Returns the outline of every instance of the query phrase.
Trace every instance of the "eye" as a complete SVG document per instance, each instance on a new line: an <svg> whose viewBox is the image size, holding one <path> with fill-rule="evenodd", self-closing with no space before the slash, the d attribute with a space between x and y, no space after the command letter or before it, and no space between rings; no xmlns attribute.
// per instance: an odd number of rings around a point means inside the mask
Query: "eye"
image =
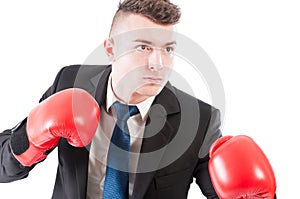
<svg viewBox="0 0 300 199"><path fill-rule="evenodd" d="M146 51L144 52L148 51L151 51L151 47L150 47L146 45L142 45L144 44L140 45L137 47L137 50L142 51Z"/></svg>
<svg viewBox="0 0 300 199"><path fill-rule="evenodd" d="M139 47L143 50L147 50L145 49L147 48L146 45L142 45Z"/></svg>
<svg viewBox="0 0 300 199"><path fill-rule="evenodd" d="M172 47L166 47L165 50L166 52L171 54L172 53L174 52L174 48Z"/></svg>

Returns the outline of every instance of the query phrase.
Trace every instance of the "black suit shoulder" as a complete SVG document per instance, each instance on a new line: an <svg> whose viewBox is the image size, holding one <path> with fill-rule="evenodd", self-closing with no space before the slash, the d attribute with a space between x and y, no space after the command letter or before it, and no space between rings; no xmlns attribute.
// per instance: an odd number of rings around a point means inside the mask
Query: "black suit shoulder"
<svg viewBox="0 0 300 199"><path fill-rule="evenodd" d="M105 70L109 70L110 72L110 66L108 65L83 65L77 64L75 65L69 65L62 68L60 70L57 74L55 79L53 83L43 95L41 99L40 98L40 102L47 98L53 94L62 90L70 88L81 88L93 94L93 89L95 89L97 83L96 80L99 80L101 75Z"/></svg>
<svg viewBox="0 0 300 199"><path fill-rule="evenodd" d="M82 86L82 81L88 81L92 79L94 77L98 75L110 66L106 65L70 65L63 68L62 69L60 75L59 73L59 78L57 83L57 87L61 90L68 88L74 87L78 87Z"/></svg>
<svg viewBox="0 0 300 199"><path fill-rule="evenodd" d="M179 98L184 99L184 102L188 103L191 102L197 102L199 106L199 108L203 111L207 112L211 112L215 110L216 110L216 108L209 104L189 94L173 86L174 91L176 96Z"/></svg>

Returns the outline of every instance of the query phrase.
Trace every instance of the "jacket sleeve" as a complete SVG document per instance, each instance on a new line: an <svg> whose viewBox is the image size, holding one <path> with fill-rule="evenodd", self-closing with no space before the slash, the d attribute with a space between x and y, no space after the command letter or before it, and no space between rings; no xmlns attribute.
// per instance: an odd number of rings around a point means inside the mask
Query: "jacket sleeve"
<svg viewBox="0 0 300 199"><path fill-rule="evenodd" d="M212 112L210 120L204 140L202 145L200 149L198 157L199 157L197 165L194 171L194 177L196 178L196 182L200 188L203 194L209 199L217 199L219 198L216 193L212 184L209 173L208 169L209 155L208 156L210 146L219 138L222 136L220 129L221 124L220 117L220 113L218 109L213 109Z"/></svg>
<svg viewBox="0 0 300 199"><path fill-rule="evenodd" d="M26 124L27 118L26 118L12 129L8 129L0 133L0 183L10 182L22 179L27 177L30 171L35 165L30 167L26 167L20 164L14 157L13 152L16 154L20 154L25 151L26 151L29 146L26 131ZM44 93L39 102L43 101L45 99L51 95L56 92L56 88L62 72L64 68L62 68L57 75L54 82L45 93Z"/></svg>

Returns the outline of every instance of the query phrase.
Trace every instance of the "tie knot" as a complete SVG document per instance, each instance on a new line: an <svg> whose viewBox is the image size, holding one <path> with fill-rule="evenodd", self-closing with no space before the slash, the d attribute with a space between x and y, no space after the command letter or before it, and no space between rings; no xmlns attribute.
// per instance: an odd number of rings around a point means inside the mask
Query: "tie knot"
<svg viewBox="0 0 300 199"><path fill-rule="evenodd" d="M113 105L115 109L117 117L117 120L127 121L129 118L129 117L139 113L139 111L137 107L135 106L123 104L119 102L115 102Z"/></svg>

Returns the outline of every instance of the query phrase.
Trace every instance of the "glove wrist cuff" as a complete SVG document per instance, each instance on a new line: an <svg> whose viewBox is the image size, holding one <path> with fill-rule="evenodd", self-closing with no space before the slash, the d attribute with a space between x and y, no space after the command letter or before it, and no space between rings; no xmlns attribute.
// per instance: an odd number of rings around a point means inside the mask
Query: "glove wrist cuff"
<svg viewBox="0 0 300 199"><path fill-rule="evenodd" d="M10 144L13 155L23 166L30 166L37 162L38 162L46 158L46 154L44 154L45 151L31 144L28 138L26 130L27 118L24 119L24 120L17 125L12 129L12 135L10 140Z"/></svg>
<svg viewBox="0 0 300 199"><path fill-rule="evenodd" d="M32 166L32 165L45 159L47 156L44 151L38 148L31 144L29 144L29 148L23 153L19 155L17 155L13 153L14 157L24 166Z"/></svg>
<svg viewBox="0 0 300 199"><path fill-rule="evenodd" d="M29 147L29 142L27 134L26 129L27 118L26 118L18 124L11 130L12 132L11 138L10 141L11 148L14 154L19 155L25 152Z"/></svg>

